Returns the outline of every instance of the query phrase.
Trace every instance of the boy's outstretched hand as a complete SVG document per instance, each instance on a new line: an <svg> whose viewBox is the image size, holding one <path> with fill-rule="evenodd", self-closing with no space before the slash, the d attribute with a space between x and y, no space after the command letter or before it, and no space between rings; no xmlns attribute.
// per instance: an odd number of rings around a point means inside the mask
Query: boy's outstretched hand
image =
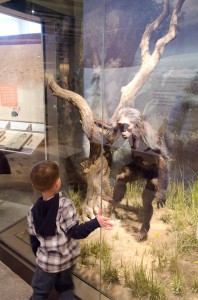
<svg viewBox="0 0 198 300"><path fill-rule="evenodd" d="M113 224L114 222L109 218L102 216L102 209L99 209L98 214L96 216L97 219L99 224L100 224L100 227L105 228L103 229L109 230L113 228Z"/></svg>

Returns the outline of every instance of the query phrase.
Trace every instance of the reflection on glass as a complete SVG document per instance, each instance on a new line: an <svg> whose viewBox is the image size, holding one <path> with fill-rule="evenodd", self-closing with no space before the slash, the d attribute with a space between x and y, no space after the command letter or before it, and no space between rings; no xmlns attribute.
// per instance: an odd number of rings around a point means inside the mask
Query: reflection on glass
<svg viewBox="0 0 198 300"><path fill-rule="evenodd" d="M46 74L45 108L42 101L43 95L40 90L42 69L42 56L40 52L33 60L35 69L26 64L24 71L15 59L15 68L8 78L9 69L1 61L5 81L0 82L3 103L0 111L2 130L7 132L0 137L0 145L5 145L10 122L27 122L31 124L29 131L43 134L41 129L44 124L44 110L46 115L47 135L47 158L58 161L60 167L62 186L74 201L81 221L89 220L95 216L99 208L103 207L103 213L114 220L114 229L110 232L93 232L87 240L81 241L82 252L80 262L75 270L77 276L111 299L176 299L180 297L192 299L197 295L196 255L197 247L196 230L198 215L198 204L197 199L198 186L197 177L198 163L196 151L198 142L197 108L198 104L197 91L198 74L197 35L197 0L160 1L148 0L142 1L116 0L110 1L85 0L81 1L57 1L52 5L49 1L45 4L38 0L34 7L34 16L39 16L43 24L42 38L44 45L44 63ZM27 172L30 165L44 156L44 151L38 150L30 160L21 161ZM13 173L14 158L20 159L16 154L6 152L5 156ZM32 17L32 7L17 8ZM4 185L3 199L12 199L11 191L6 194ZM16 84L15 78L20 78L22 87ZM29 194L29 200L32 196L32 192L25 191L25 197ZM32 81L34 70L36 75L36 83ZM18 181L22 175L19 171L16 175ZM18 51L16 57L21 57ZM21 180L27 182L27 177Z"/></svg>
<svg viewBox="0 0 198 300"><path fill-rule="evenodd" d="M0 175L0 192L1 212L0 231L4 230L22 218L26 216L27 211L33 200L33 190L29 178L29 172L31 165L39 159L44 159L45 155L45 148L42 142L44 139L44 129L42 132L42 137L39 136L39 142L37 142L38 137L31 127L31 122L44 124L44 106L43 99L44 95L43 82L43 77L41 33L41 24L25 20L1 13L0 16L0 50L1 60L0 64L1 68L0 83L0 129L2 133L0 140Z"/></svg>

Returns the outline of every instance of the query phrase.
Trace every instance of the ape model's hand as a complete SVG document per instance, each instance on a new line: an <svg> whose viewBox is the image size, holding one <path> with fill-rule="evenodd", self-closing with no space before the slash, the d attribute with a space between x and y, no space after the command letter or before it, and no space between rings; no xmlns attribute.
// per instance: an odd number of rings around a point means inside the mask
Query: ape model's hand
<svg viewBox="0 0 198 300"><path fill-rule="evenodd" d="M123 138L128 139L132 134L132 132L128 131L124 131L123 133L122 131L122 136Z"/></svg>
<svg viewBox="0 0 198 300"><path fill-rule="evenodd" d="M156 193L157 203L157 208L159 209L161 206L163 209L163 205L164 206L166 202L166 198L165 191L161 190L163 191L159 191Z"/></svg>

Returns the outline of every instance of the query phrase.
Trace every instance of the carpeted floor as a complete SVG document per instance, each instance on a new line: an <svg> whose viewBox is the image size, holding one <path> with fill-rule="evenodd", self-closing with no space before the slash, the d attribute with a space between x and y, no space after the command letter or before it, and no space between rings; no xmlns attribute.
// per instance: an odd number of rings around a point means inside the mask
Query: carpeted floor
<svg viewBox="0 0 198 300"><path fill-rule="evenodd" d="M29 206L27 205L19 204L11 202L5 201L4 201L0 199L0 231L2 231L15 223L21 219L26 215L29 208Z"/></svg>
<svg viewBox="0 0 198 300"><path fill-rule="evenodd" d="M30 298L32 291L31 286L29 285L22 279L17 275L14 272L1 262L0 263L0 299L3 300L27 300Z"/></svg>

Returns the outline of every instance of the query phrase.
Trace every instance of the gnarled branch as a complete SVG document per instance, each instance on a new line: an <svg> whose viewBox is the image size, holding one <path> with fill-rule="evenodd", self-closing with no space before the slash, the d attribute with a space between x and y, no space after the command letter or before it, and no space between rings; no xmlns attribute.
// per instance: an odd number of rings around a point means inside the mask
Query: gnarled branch
<svg viewBox="0 0 198 300"><path fill-rule="evenodd" d="M81 117L82 127L84 132L90 141L94 142L99 143L101 144L103 139L102 132L101 128L100 128L96 126L94 121L93 114L87 102L83 97L76 93L62 88L57 84L53 75L51 74L46 74L45 77L48 84L54 96L58 97L64 100L65 100L75 106L79 111Z"/></svg>
<svg viewBox="0 0 198 300"><path fill-rule="evenodd" d="M178 16L185 1L186 0L177 0L177 4L176 4L172 14L170 25L168 33L161 38L156 43L155 48L152 54L150 54L149 46L152 32L157 29L169 14L169 0L164 0L164 5L163 10L159 17L155 21L148 25L143 35L140 45L141 51L142 63L139 72L135 76L132 81L122 88L120 101L109 122L114 126L116 122L116 118L119 110L127 106L131 106L135 96L145 83L157 65L160 59L166 45L172 41L177 35ZM112 131L112 127L97 120L94 120L93 114L86 100L78 94L68 90L63 89L56 84L53 75L46 74L46 79L54 95L63 99L64 99L78 108L81 116L82 126L85 133L89 140L100 144L103 143L113 143L115 137Z"/></svg>
<svg viewBox="0 0 198 300"><path fill-rule="evenodd" d="M177 34L178 16L182 6L185 0L178 0L174 10L173 11L170 24L169 30L167 34L156 42L155 48L152 55L150 54L149 47L152 32L158 28L159 26L165 19L168 15L169 9L169 0L164 0L164 6L163 11L159 17L152 23L147 27L143 35L142 40L140 44L142 61L142 64L139 71L135 76L132 81L127 84L126 86L122 87L121 92L121 98L119 103L111 119L111 123L114 124L116 119L117 114L120 109L127 106L130 106L133 101L134 97L146 82L148 78L151 74L155 68L164 50L165 46L169 43L175 38Z"/></svg>

